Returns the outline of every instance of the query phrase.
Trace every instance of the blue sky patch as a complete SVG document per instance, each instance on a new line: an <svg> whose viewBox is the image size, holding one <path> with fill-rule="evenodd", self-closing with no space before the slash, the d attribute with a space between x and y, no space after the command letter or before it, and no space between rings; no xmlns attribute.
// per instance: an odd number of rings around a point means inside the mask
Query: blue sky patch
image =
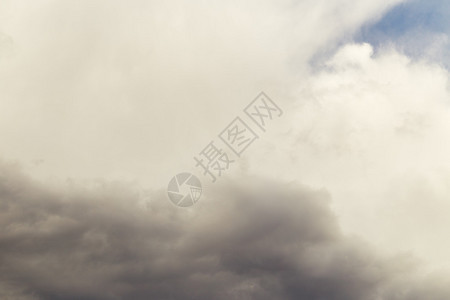
<svg viewBox="0 0 450 300"><path fill-rule="evenodd" d="M363 26L355 38L356 42L367 42L373 45L376 50L385 46L394 45L397 49L414 58L424 58L433 60L441 63L447 67L450 66L450 44L447 40L450 33L450 0L412 0L400 4L394 7L384 15L381 19L374 23Z"/></svg>

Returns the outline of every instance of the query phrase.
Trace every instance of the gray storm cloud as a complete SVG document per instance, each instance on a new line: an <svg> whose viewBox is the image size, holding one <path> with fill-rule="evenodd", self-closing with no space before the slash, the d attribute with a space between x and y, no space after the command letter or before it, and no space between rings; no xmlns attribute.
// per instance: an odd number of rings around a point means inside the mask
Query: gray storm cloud
<svg viewBox="0 0 450 300"><path fill-rule="evenodd" d="M208 191L204 200L193 210L177 209L171 205L162 191L153 191L147 202L147 209L140 208L138 193L126 183L103 182L89 188L70 183L64 190L45 186L30 179L15 165L2 163L0 170L0 295L2 299L40 299L45 300L90 299L310 299L448 299L450 292L441 276L431 279L415 275L420 267L416 261L407 255L384 257L363 240L355 237L346 237L340 232L337 220L329 208L330 196L325 190L313 190L300 184L289 184L242 177L240 183L228 181Z"/></svg>

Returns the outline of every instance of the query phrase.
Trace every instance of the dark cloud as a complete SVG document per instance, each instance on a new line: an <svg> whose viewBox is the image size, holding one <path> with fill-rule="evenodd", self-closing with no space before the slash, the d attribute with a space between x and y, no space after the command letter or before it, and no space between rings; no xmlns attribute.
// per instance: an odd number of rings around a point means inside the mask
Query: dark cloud
<svg viewBox="0 0 450 300"><path fill-rule="evenodd" d="M63 190L34 182L13 165L2 163L0 169L0 299L86 300L133 299L301 299L449 299L450 293L440 276L427 280L414 275L417 266L407 257L385 258L378 254L367 244L356 238L345 237L339 230L338 223L328 206L330 198L326 191L312 189L296 184L271 183L260 179L242 179L239 183L228 182L208 190L202 200L193 209L179 209L170 204L161 190L153 192L146 209L139 206L139 194L125 183L99 183L88 188L71 184Z"/></svg>

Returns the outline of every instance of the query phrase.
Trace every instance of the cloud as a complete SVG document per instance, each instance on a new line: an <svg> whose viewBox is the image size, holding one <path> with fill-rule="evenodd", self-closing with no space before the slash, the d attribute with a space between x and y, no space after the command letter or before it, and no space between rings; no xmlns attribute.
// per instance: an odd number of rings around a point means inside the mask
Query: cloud
<svg viewBox="0 0 450 300"><path fill-rule="evenodd" d="M344 44L361 25L382 16L383 11L401 1L257 1L217 3L200 1L132 2L66 1L1 2L0 7L0 126L2 156L21 162L25 172L6 162L0 165L0 298L53 300L84 299L367 299L449 299L447 275L429 272L429 265L418 263L408 252L433 263L433 269L449 265L447 237L449 177L448 72L436 64L413 59L386 46L374 49L370 44ZM191 210L180 210L172 206L161 189L175 173L193 166L192 157L261 90L266 91L285 111L283 118L239 163L243 167L232 172L235 179L205 189L206 196ZM145 211L136 186L152 186ZM431 54L443 50L439 43L429 49ZM254 174L281 180L251 179ZM79 178L102 178L88 184ZM445 45L446 34L438 36Z"/></svg>
<svg viewBox="0 0 450 300"><path fill-rule="evenodd" d="M55 2L42 0L26 2L1 1L0 30L14 40L13 55L0 61L0 134L4 141L1 151L3 157L19 161L37 178L101 178L139 180L152 187L162 186L178 169L192 166L192 155L220 131L245 104L263 90L277 99L286 99L285 95L296 83L296 78L306 75L311 57L322 48L331 48L340 38L352 34L361 24L379 15L398 0L382 1L279 1L214 2L196 1L127 1L75 1ZM37 160L46 161L37 167L32 162Z"/></svg>
<svg viewBox="0 0 450 300"><path fill-rule="evenodd" d="M426 299L444 299L450 295L450 291L441 277L430 282L413 274L417 271L417 263L409 256L383 257L361 239L345 236L340 232L337 220L329 208L330 196L325 190L316 190L297 184L287 184L243 177L241 183L229 181L207 192L206 198L195 209L187 210L173 207L161 191L154 191L148 202L147 211L138 207L139 198L134 189L125 184L105 182L89 189L72 184L62 190L37 184L15 166L2 163L0 170L2 179L0 187L1 225L0 238L1 280L0 294L11 292L5 286L15 286L15 299L65 300L70 299L351 299L422 299L421 293L427 293Z"/></svg>
<svg viewBox="0 0 450 300"><path fill-rule="evenodd" d="M296 95L296 108L287 112L283 121L288 124L284 128L266 136L256 149L252 150L248 164L251 173L289 180L295 178L314 187L326 187L333 196L333 209L339 216L340 224L345 232L360 234L387 252L409 251L428 261L434 269L448 268L450 264L448 257L450 246L445 240L450 204L448 200L450 171L448 156L450 146L448 71L439 65L410 58L392 48L376 52L370 44L347 44L342 47L308 78L299 83Z"/></svg>

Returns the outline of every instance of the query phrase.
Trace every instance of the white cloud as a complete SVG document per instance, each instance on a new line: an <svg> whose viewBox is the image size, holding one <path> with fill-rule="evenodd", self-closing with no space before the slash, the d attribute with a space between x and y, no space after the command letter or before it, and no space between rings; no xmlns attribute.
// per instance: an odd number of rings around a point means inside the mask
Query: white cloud
<svg viewBox="0 0 450 300"><path fill-rule="evenodd" d="M0 30L12 38L13 55L0 61L0 133L3 142L0 152L6 159L16 159L29 167L29 171L40 178L117 178L142 181L146 184L164 185L174 172L192 167L192 157L229 122L236 113L262 89L279 99L285 99L298 78L307 74L308 61L320 49L329 49L340 38L353 32L365 21L380 16L381 12L398 1L321 1L248 1L244 2L168 1L77 1L55 1L1 2ZM37 166L32 161L42 162Z"/></svg>
<svg viewBox="0 0 450 300"><path fill-rule="evenodd" d="M341 48L324 66L323 70L309 78L299 89L298 104L291 133L294 137L284 137L275 141L280 151L272 155L275 164L266 170L263 163L253 170L259 174L263 173L281 176L287 179L295 178L309 184L326 187L333 196L333 204L346 231L364 236L388 251L409 251L433 262L434 268L450 264L447 254L450 250L450 245L445 238L450 222L448 216L450 205L448 198L450 187L450 161L447 156L450 151L450 94L448 88L448 72L437 65L412 60L390 48L374 55L369 44L349 44ZM263 158L267 153L260 156L255 154L255 161Z"/></svg>

